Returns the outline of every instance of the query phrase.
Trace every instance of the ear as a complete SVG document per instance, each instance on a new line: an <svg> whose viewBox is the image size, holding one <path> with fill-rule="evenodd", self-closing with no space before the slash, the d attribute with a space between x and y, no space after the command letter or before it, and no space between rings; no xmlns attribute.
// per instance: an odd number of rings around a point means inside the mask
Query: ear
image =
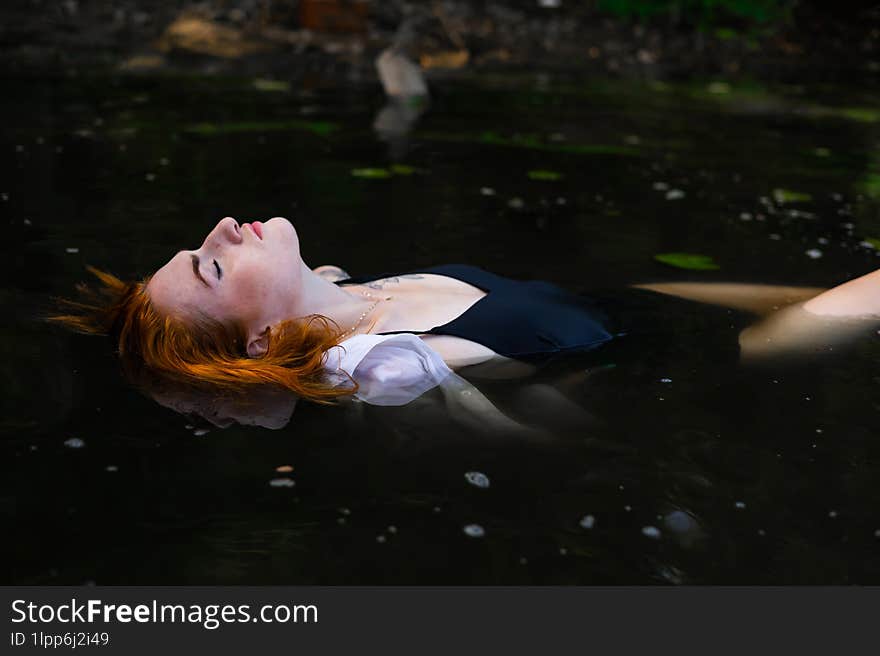
<svg viewBox="0 0 880 656"><path fill-rule="evenodd" d="M257 334L253 333L248 336L247 351L248 356L252 358L258 358L264 356L268 349L270 332L270 327L267 326L261 333Z"/></svg>

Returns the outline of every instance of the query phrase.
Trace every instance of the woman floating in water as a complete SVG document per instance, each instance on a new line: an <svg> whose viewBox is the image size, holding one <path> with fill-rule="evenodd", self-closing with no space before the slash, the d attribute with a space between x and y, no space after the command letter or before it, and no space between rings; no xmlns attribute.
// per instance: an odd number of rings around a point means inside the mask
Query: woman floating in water
<svg viewBox="0 0 880 656"><path fill-rule="evenodd" d="M84 300L64 302L72 310L53 319L85 332L110 334L117 342L126 371L136 383L164 382L240 390L270 384L319 403L349 394L378 405L402 405L447 379L453 369L480 368L485 376L520 376L533 370L529 363L548 356L590 350L613 338L605 316L593 301L546 282L510 280L467 265L447 265L352 279L335 265L310 269L302 259L296 229L284 218L241 224L229 216L220 221L197 250L179 252L153 275L137 282L123 282L109 274L91 268L103 286L98 292L81 285ZM740 346L745 357L805 347L821 328L820 343L828 344L865 324L844 320L880 316L880 297L877 293L879 271L829 290L755 285L677 283L639 285L644 289L769 315L740 335Z"/></svg>

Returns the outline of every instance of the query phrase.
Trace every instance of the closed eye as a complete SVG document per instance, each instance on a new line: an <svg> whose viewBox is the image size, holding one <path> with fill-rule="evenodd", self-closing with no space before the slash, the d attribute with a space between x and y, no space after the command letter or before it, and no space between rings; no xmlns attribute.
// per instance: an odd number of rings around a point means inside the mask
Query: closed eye
<svg viewBox="0 0 880 656"><path fill-rule="evenodd" d="M218 279L222 279L222 271L217 261L213 259L213 263L215 267L217 274Z"/></svg>

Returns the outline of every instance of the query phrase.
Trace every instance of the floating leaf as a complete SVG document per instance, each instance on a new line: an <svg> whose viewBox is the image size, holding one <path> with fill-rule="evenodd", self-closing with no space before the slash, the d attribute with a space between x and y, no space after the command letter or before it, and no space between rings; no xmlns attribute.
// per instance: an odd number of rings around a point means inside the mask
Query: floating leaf
<svg viewBox="0 0 880 656"><path fill-rule="evenodd" d="M721 268L710 256L699 254L674 252L654 255L654 259L662 263L679 268L691 270L716 270Z"/></svg>
<svg viewBox="0 0 880 656"><path fill-rule="evenodd" d="M779 188L773 190L773 196L777 203L784 204L784 203L803 202L807 202L812 200L812 196L810 194Z"/></svg>
<svg viewBox="0 0 880 656"><path fill-rule="evenodd" d="M339 129L339 125L330 122L318 121L287 120L287 121L240 122L218 123L202 123L185 127L186 132L207 136L212 136L237 133L286 131L308 131L321 136L326 136Z"/></svg>
<svg viewBox="0 0 880 656"><path fill-rule="evenodd" d="M269 92L289 92L291 89L290 83L284 81L267 79L263 78L258 78L253 81L254 88L260 91Z"/></svg>
<svg viewBox="0 0 880 656"><path fill-rule="evenodd" d="M371 179L382 179L389 178L393 175L388 169L380 168L359 168L351 170L351 174L355 177Z"/></svg>
<svg viewBox="0 0 880 656"><path fill-rule="evenodd" d="M544 181L557 181L563 178L562 174L554 171L546 170L530 170L527 174L530 179Z"/></svg>
<svg viewBox="0 0 880 656"><path fill-rule="evenodd" d="M393 164L390 168L391 172L396 175L402 175L406 176L415 173L416 169L410 166L401 164Z"/></svg>

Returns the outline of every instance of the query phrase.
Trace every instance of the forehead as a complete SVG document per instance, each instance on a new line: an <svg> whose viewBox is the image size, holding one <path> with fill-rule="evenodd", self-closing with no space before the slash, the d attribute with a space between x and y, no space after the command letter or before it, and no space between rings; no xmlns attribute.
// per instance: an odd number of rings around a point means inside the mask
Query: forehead
<svg viewBox="0 0 880 656"><path fill-rule="evenodd" d="M192 253L187 251L180 251L152 275L146 290L151 300L160 310L173 314L185 313L189 308L197 306L204 301L202 291L203 284L195 277L193 270Z"/></svg>

